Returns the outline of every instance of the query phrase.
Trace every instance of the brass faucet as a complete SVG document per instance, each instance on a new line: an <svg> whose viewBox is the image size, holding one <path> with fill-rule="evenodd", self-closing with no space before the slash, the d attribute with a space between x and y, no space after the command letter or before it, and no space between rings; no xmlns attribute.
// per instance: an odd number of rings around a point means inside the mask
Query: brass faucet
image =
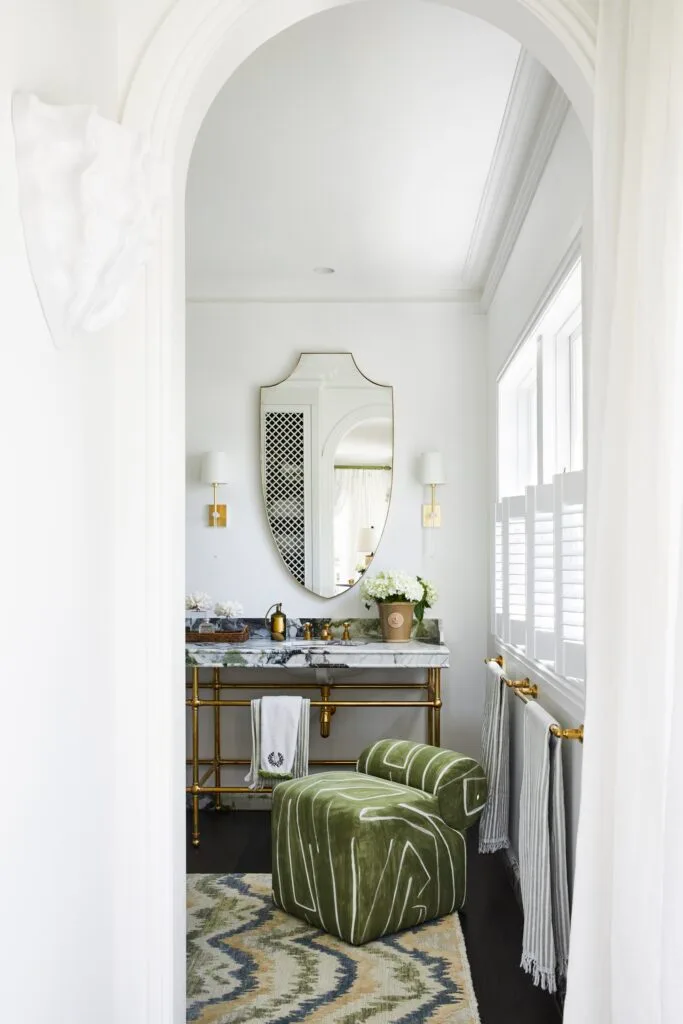
<svg viewBox="0 0 683 1024"><path fill-rule="evenodd" d="M303 625L303 632L304 630L303 639L309 641L313 639L312 632L312 624L309 622L305 622Z"/></svg>
<svg viewBox="0 0 683 1024"><path fill-rule="evenodd" d="M333 634L330 627L330 621L323 623L320 634L320 639L323 641L327 641L333 639Z"/></svg>
<svg viewBox="0 0 683 1024"><path fill-rule="evenodd" d="M351 622L347 621L343 623L343 630L342 641L351 641L350 628L350 623Z"/></svg>

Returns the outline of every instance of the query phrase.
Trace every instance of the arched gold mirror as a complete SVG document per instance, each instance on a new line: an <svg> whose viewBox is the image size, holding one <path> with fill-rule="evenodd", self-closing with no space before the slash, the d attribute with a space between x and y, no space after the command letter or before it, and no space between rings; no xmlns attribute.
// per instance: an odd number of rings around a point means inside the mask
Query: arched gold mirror
<svg viewBox="0 0 683 1024"><path fill-rule="evenodd" d="M266 512L274 542L289 573L298 582L321 597L335 597L356 584L370 564L381 538L389 510L393 468L393 388L371 381L361 373L350 353L302 353L292 374L281 383L261 388L261 456L263 492Z"/></svg>

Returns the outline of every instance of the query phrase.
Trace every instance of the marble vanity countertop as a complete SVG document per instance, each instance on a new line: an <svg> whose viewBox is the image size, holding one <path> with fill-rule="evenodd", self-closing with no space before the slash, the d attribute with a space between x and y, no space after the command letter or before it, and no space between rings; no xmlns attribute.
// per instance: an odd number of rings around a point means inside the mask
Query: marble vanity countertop
<svg viewBox="0 0 683 1024"><path fill-rule="evenodd" d="M249 626L250 640L236 644L205 642L199 643L186 643L186 663L191 666L260 668L275 667L300 668L348 668L353 669L397 667L404 668L443 668L449 665L449 650L443 640L442 623L436 619L426 619L414 628L412 639L406 643L389 643L381 641L379 619L348 619L351 641L338 640L344 623L332 621L331 625L337 638L329 642L316 639L308 641L303 638L303 620L288 619L288 638L284 641L273 641L262 620L246 619L241 623ZM331 620L312 619L313 635L318 636L323 623ZM202 622L188 613L188 624L195 630ZM213 620L218 627L221 620Z"/></svg>
<svg viewBox="0 0 683 1024"><path fill-rule="evenodd" d="M360 640L326 642L322 641L305 641L297 638L280 642L257 637L238 644L213 643L186 644L186 663L191 666L262 668L272 667L303 668L336 668L365 669L393 667L408 668L442 668L449 666L449 648L444 644L414 640L404 643L375 642Z"/></svg>

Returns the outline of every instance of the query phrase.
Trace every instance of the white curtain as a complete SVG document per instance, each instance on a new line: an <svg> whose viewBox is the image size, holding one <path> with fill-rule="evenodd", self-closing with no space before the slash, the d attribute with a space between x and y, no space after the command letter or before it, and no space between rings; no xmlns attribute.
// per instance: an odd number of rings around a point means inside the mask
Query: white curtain
<svg viewBox="0 0 683 1024"><path fill-rule="evenodd" d="M678 1024L683 1018L683 761L677 740L683 725L683 567L682 562L683 476L683 0L601 0L596 77L594 286L590 355L587 590L587 690L586 735L565 1024Z"/></svg>
<svg viewBox="0 0 683 1024"><path fill-rule="evenodd" d="M380 539L386 518L391 484L391 470L353 468L355 469L335 469L334 550L335 576L338 582L344 583L357 576L356 566L360 559L358 536L361 528L374 527L376 542Z"/></svg>

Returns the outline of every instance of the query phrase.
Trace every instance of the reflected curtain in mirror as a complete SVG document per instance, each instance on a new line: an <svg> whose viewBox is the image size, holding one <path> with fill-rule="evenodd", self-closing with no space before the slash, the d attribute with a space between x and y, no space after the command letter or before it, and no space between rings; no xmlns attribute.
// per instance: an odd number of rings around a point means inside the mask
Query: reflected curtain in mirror
<svg viewBox="0 0 683 1024"><path fill-rule="evenodd" d="M335 566L335 577L340 585L353 585L369 565L387 516L391 489L391 469L387 467L376 468L335 466L334 550Z"/></svg>
<svg viewBox="0 0 683 1024"><path fill-rule="evenodd" d="M393 449L393 389L388 386L376 384L362 374L349 353L303 353L290 377L276 385L261 387L261 444L263 492L267 517L275 545L288 572L297 581L320 596L329 597L342 593L357 582L373 558L387 519L392 483Z"/></svg>

